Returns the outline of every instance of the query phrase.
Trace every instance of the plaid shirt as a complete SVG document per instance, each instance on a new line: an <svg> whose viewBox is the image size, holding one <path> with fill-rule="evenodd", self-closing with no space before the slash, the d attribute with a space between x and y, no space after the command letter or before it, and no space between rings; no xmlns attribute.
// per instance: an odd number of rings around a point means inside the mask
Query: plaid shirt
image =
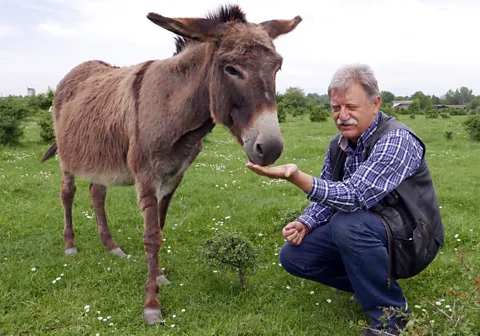
<svg viewBox="0 0 480 336"><path fill-rule="evenodd" d="M359 210L366 210L378 202L391 191L397 187L402 181L413 174L419 167L422 159L423 149L420 143L407 131L398 129L386 134L378 140L367 160L363 162L364 152L369 141L377 128L378 122L378 114L372 125L360 136L355 149L350 145L347 139L341 136L339 140L339 146L347 153L343 181L333 182L328 148L320 178L314 177L311 191L307 195L307 199L312 202L297 220L305 224L311 229L327 223L333 209L345 212L353 212Z"/></svg>

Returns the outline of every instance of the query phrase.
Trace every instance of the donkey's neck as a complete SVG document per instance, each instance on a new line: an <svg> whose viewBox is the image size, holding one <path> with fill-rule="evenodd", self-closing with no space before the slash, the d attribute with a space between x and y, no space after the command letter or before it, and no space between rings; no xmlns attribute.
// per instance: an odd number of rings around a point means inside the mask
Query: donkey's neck
<svg viewBox="0 0 480 336"><path fill-rule="evenodd" d="M209 67L211 63L212 56L207 44L190 45L179 54L171 58L169 61L170 72L169 81L174 82L172 100L170 102L174 108L194 116L201 117L205 120L211 116L210 110L209 75Z"/></svg>

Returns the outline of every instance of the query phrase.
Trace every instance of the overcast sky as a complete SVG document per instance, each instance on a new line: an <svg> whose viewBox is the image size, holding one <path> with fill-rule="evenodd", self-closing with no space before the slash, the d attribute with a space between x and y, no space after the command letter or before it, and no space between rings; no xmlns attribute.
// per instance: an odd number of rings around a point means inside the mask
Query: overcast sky
<svg viewBox="0 0 480 336"><path fill-rule="evenodd" d="M272 1L272 7L259 0L236 1L243 9L249 21L256 22L272 19L290 19L299 14L304 19L293 32L277 39L275 45L284 58L284 65L277 78L277 91L283 92L287 87L298 86L309 92L324 94L334 71L344 63L360 62L369 64L376 73L381 90L391 91L397 95L408 95L420 90L427 94L443 95L447 90L467 86L480 96L480 0L367 0L314 0ZM199 17L227 2L212 0L0 0L0 95L25 94L27 86L33 86L38 92L45 92L49 86L54 88L65 73L80 62L91 59L100 59L119 66L125 66L151 59L169 58L174 50L173 34L151 23L145 16L150 11L173 17Z"/></svg>

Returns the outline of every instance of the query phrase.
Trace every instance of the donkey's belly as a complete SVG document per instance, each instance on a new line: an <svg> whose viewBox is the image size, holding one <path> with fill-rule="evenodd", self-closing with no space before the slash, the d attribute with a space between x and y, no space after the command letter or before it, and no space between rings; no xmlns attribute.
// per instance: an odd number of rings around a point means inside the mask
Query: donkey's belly
<svg viewBox="0 0 480 336"><path fill-rule="evenodd" d="M96 172L88 172L80 171L74 172L74 174L88 181L109 186L130 186L134 185L134 179L131 173L127 170L123 170L121 171L115 171L98 173Z"/></svg>

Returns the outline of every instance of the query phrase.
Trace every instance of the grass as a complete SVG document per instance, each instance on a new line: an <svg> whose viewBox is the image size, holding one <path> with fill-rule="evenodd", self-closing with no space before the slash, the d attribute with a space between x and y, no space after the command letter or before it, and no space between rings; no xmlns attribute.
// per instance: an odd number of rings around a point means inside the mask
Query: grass
<svg viewBox="0 0 480 336"><path fill-rule="evenodd" d="M358 302L350 303L348 293L340 293L328 287L290 276L278 265L278 253L283 243L281 230L289 213L301 211L308 203L303 193L290 184L261 177L246 169L246 155L224 128L218 126L208 137L203 151L186 175L171 204L159 261L172 285L160 287L159 295L166 321L165 325L148 326L141 319L146 271L142 241L143 221L137 204L134 188L112 188L108 190L106 209L112 235L129 257L123 259L110 255L99 242L87 182L78 180L73 215L76 244L80 253L74 257L65 256L63 250L63 209L60 202L60 171L55 158L40 166L39 160L48 146L40 140L38 127L32 122L26 129L26 137L18 148L0 148L0 308L0 334L13 335L219 335L359 335L361 330L348 325L367 319ZM424 307L427 300L449 304L449 288L468 289L472 286L472 279L466 275L456 256L456 249L461 249L468 265L479 268L480 237L478 225L480 196L478 175L480 144L471 142L461 126L464 116L445 119L426 119L422 115L413 120L404 115L402 120L414 129L427 145L427 157L442 206L446 243L438 258L420 276L400 281L410 306ZM281 125L287 149L278 164L294 162L305 172L318 176L329 140L337 131L331 119L326 123L312 123L306 117L291 118ZM237 275L211 269L199 258L203 244L219 230L231 230L243 234L260 252L258 270L246 279L246 290L241 292ZM479 310L472 310L471 320L480 328ZM453 131L453 140L445 140L444 131Z"/></svg>

